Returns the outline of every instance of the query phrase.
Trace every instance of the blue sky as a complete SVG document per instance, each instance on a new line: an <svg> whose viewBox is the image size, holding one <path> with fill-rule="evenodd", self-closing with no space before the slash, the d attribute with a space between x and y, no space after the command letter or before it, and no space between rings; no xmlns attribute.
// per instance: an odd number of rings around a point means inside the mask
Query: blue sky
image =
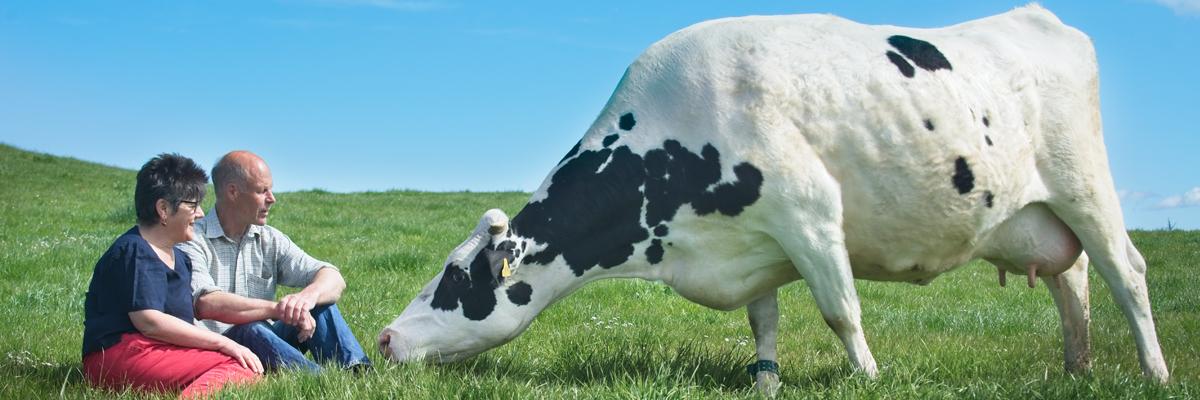
<svg viewBox="0 0 1200 400"><path fill-rule="evenodd" d="M0 3L0 142L23 148L133 169L158 152L171 151L191 156L207 168L226 150L248 149L263 155L272 166L277 191L317 188L340 192L393 189L494 191L536 189L553 165L571 148L599 112L627 65L647 46L675 30L706 19L757 14L831 13L866 23L937 27L1008 11L1025 1L714 1L494 2L367 0L187 1L58 1L8 0ZM1104 124L1111 166L1130 228L1163 229L1169 220L1178 228L1200 230L1200 129L1196 128L1200 106L1200 0L1109 0L1103 1L1045 1L1041 4L1094 39L1100 63Z"/></svg>

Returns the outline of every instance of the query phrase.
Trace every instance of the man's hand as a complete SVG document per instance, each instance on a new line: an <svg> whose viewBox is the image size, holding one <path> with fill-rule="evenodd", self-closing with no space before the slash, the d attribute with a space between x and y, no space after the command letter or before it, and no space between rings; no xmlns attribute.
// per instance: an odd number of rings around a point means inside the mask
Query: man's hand
<svg viewBox="0 0 1200 400"><path fill-rule="evenodd" d="M276 305L275 310L279 320L287 324L301 328L305 321L305 319L312 320L310 312L315 306L319 296L307 294L303 291L298 293L288 295L283 297Z"/></svg>
<svg viewBox="0 0 1200 400"><path fill-rule="evenodd" d="M303 321L298 325L296 327L298 331L297 338L298 342L302 343L311 338L315 330L315 319L309 313L305 313Z"/></svg>

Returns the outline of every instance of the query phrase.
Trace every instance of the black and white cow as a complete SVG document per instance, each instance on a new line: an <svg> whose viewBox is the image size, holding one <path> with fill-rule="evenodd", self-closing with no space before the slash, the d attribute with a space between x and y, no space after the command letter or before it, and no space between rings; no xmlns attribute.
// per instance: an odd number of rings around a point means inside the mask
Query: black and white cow
<svg viewBox="0 0 1200 400"><path fill-rule="evenodd" d="M588 283L603 278L633 277L664 282L689 300L721 311L746 307L757 345L758 385L773 390L778 287L798 279L805 279L825 320L845 345L852 366L873 377L878 369L864 337L853 278L923 283L979 257L998 266L1002 283L1005 272L1043 278L1061 313L1068 371L1089 368L1087 256L1108 284L1132 328L1144 374L1160 382L1169 378L1149 309L1144 260L1127 237L1102 138L1096 58L1089 38L1035 4L1003 14L937 30L863 25L825 14L721 19L690 26L654 44L630 66L601 114L511 222L500 210L488 211L469 238L451 253L442 271L378 337L381 351L392 360L456 360L485 351L519 336L543 309Z"/></svg>

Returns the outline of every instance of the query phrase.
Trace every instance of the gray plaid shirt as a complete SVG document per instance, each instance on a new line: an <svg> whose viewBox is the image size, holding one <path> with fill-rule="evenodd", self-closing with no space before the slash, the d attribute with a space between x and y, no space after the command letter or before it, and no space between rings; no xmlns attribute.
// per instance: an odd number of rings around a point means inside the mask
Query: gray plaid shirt
<svg viewBox="0 0 1200 400"><path fill-rule="evenodd" d="M224 235L215 208L194 225L195 238L177 246L190 257L192 264L192 285L194 300L212 291L223 291L247 297L274 301L277 284L292 287L301 288L311 283L317 271L324 267L338 269L332 265L311 257L291 241L285 234L270 226L251 225L239 243ZM197 320L196 324L221 334L233 325L211 320Z"/></svg>

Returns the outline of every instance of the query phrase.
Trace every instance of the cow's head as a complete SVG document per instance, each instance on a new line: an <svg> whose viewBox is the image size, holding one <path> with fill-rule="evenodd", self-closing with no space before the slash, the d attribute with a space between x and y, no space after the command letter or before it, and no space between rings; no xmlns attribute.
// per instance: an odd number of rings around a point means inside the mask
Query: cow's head
<svg viewBox="0 0 1200 400"><path fill-rule="evenodd" d="M378 337L379 350L388 358L398 361L432 360L437 361L454 361L475 355L511 340L522 332L547 302L544 295L539 293L525 278L537 274L527 271L516 272L522 258L522 243L508 230L508 218L501 210L493 209L485 213L470 236L449 255L443 269Z"/></svg>

